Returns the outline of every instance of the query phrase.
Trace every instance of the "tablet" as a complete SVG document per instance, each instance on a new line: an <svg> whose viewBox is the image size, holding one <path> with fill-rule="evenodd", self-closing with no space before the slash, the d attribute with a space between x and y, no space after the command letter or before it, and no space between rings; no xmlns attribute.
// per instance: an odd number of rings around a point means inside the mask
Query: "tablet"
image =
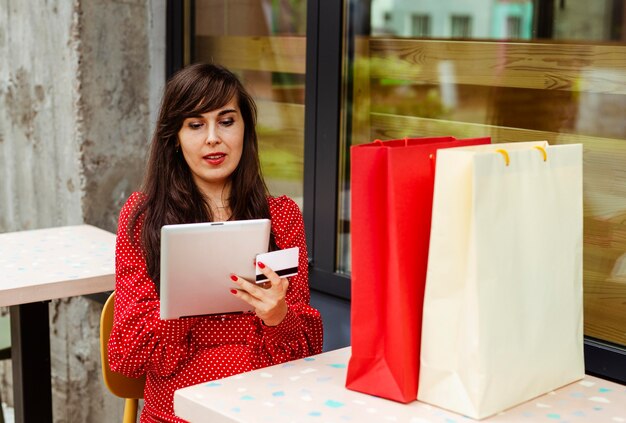
<svg viewBox="0 0 626 423"><path fill-rule="evenodd" d="M250 305L236 297L229 291L235 287L229 276L233 273L251 281L255 281L255 255L268 252L271 224L269 219L248 220L171 225L164 225L161 230L160 315L161 319L173 319L204 315L243 312L253 310Z"/></svg>

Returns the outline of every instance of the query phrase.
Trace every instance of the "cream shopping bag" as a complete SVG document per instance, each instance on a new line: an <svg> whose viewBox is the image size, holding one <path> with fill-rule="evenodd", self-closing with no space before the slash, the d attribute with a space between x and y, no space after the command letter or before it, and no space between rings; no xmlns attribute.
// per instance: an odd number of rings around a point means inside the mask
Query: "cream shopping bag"
<svg viewBox="0 0 626 423"><path fill-rule="evenodd" d="M582 145L551 146L542 141L455 148L440 150L437 157L430 245L423 314L419 400L474 418L484 418L584 377L583 342L582 264Z"/></svg>

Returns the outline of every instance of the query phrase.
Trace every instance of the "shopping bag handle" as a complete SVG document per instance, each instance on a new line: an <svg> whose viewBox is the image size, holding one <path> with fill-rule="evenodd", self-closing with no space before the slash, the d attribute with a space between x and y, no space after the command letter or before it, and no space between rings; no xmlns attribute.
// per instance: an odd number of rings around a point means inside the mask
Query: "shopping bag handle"
<svg viewBox="0 0 626 423"><path fill-rule="evenodd" d="M500 153L504 158L506 166L509 166L510 162L510 158L509 155L507 151L503 149L498 149L494 152Z"/></svg>
<svg viewBox="0 0 626 423"><path fill-rule="evenodd" d="M546 149L540 146L535 146L534 148L538 150L542 153L544 163L546 160L547 162L547 154Z"/></svg>
<svg viewBox="0 0 626 423"><path fill-rule="evenodd" d="M506 166L509 166L510 162L510 158L508 152L504 149L498 149L494 152L500 153L503 157L505 161ZM547 153L544 147L538 146L534 146L533 148L538 150L542 153L543 161L546 162L547 160Z"/></svg>

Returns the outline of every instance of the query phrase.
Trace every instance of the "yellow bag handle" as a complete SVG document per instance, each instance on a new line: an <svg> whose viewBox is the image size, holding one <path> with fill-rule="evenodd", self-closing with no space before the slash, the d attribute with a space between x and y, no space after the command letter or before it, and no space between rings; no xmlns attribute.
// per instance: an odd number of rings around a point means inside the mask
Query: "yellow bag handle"
<svg viewBox="0 0 626 423"><path fill-rule="evenodd" d="M547 154L546 149L540 146L535 146L534 148L538 150L542 153L544 163L546 160L547 162Z"/></svg>
<svg viewBox="0 0 626 423"><path fill-rule="evenodd" d="M508 152L504 149L498 149L494 152L500 153L504 158L506 166L509 166L510 162L510 158ZM534 146L533 148L537 149L538 150L542 153L543 161L547 161L547 153L544 147L540 146Z"/></svg>
<svg viewBox="0 0 626 423"><path fill-rule="evenodd" d="M502 149L497 149L496 152L502 154L503 158L504 156L506 166L509 166L510 162L510 158L508 153L506 150Z"/></svg>

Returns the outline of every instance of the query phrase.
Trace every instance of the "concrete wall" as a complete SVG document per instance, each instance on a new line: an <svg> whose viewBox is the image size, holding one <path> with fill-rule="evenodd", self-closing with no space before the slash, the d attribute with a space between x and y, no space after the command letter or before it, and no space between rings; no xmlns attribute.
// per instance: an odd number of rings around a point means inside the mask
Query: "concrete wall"
<svg viewBox="0 0 626 423"><path fill-rule="evenodd" d="M138 185L142 176L146 151L164 78L165 26L165 0L129 0L122 2L106 0L51 0L37 3L6 0L0 0L0 232L87 223L112 231L116 230L118 213L122 203ZM98 336L101 305L84 298L54 300L50 305L54 421L59 422L116 422L121 420L122 401L107 392L101 381ZM10 362L0 364L0 387L4 401L12 402Z"/></svg>
<svg viewBox="0 0 626 423"><path fill-rule="evenodd" d="M0 232L81 223L83 219L81 203L82 197L83 173L80 166L79 152L81 140L80 116L76 107L79 97L79 82L76 77L78 70L78 40L74 6L71 2L61 1L35 7L27 2L0 0Z"/></svg>

